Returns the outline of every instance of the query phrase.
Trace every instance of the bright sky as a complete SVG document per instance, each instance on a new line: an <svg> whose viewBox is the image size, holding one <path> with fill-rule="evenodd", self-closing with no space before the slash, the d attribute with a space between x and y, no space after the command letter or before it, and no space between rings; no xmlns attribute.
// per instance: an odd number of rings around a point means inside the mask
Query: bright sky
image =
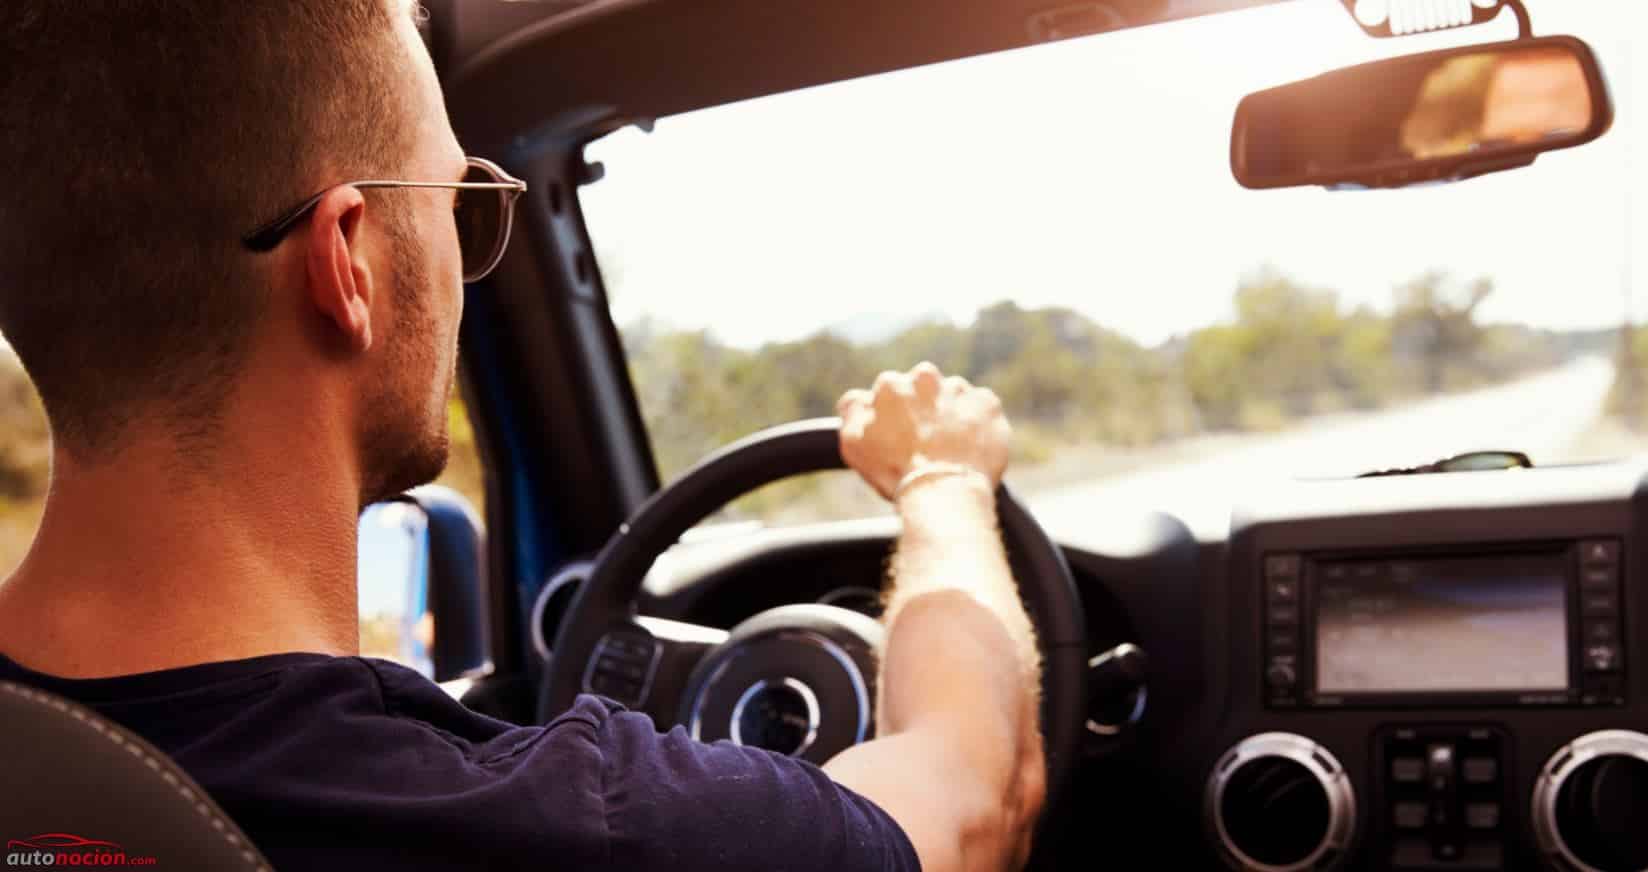
<svg viewBox="0 0 1648 872"><path fill-rule="evenodd" d="M1392 192L1246 191L1228 170L1229 126L1236 102L1250 91L1377 57L1515 36L1510 14L1482 27L1390 40L1366 38L1336 0L1298 1L906 71L663 119L651 135L628 129L591 146L590 157L607 163L607 179L584 190L583 201L622 325L645 313L679 327L709 327L736 345L794 338L865 313L906 314L942 310L964 324L980 306L1009 296L1025 305L1066 304L1148 343L1226 317L1237 278L1269 262L1310 283L1339 289L1347 300L1385 306L1395 284L1438 266L1464 277L1491 275L1500 287L1483 316L1556 327L1606 326L1619 323L1630 246L1641 249L1648 223L1648 129L1631 130L1648 110L1648 3L1641 0L1528 0L1536 34L1576 34L1593 45L1610 79L1617 115L1614 130L1592 145L1542 156L1534 167L1446 186ZM1648 314L1648 260L1639 258L1632 279L1638 316ZM1629 247L1625 221L1628 199L1637 213Z"/></svg>

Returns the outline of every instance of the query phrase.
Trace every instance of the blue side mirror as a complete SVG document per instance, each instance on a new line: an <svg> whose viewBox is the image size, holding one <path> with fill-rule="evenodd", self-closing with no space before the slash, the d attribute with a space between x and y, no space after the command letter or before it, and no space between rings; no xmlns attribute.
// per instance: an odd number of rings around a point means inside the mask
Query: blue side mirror
<svg viewBox="0 0 1648 872"><path fill-rule="evenodd" d="M401 497L369 506L360 517L358 577L363 654L396 660L439 682L483 676L491 671L488 640L484 532L478 515L465 498L449 488L432 485L414 489Z"/></svg>

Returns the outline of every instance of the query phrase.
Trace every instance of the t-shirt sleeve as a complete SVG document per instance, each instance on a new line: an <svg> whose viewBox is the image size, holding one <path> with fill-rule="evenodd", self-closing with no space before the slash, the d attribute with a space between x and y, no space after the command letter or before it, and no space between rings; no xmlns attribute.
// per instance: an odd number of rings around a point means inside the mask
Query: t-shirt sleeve
<svg viewBox="0 0 1648 872"><path fill-rule="evenodd" d="M622 711L611 714L598 733L603 759L603 789L612 865L616 869L805 872L919 872L919 862L912 845L898 824L873 802L836 783L816 765L725 741L709 744L693 741L681 726L660 735L646 716Z"/></svg>

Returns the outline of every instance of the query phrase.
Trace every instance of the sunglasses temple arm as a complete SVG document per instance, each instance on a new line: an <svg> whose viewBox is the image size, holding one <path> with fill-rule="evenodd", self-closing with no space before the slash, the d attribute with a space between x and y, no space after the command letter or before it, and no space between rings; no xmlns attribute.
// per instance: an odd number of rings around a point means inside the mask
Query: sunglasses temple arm
<svg viewBox="0 0 1648 872"><path fill-rule="evenodd" d="M267 252L277 246L297 223L305 218L318 204L323 197L323 193L318 194L285 215L255 230L243 237L242 242L249 249L256 252Z"/></svg>

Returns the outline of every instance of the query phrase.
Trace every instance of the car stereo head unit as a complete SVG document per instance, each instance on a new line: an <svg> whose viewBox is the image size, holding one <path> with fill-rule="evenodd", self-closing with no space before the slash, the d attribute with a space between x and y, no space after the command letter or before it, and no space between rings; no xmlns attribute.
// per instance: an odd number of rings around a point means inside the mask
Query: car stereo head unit
<svg viewBox="0 0 1648 872"><path fill-rule="evenodd" d="M1619 539L1598 539L1462 549L1373 552L1267 553L1263 558L1264 696L1271 707L1385 707L1611 705L1623 703L1621 551Z"/></svg>

